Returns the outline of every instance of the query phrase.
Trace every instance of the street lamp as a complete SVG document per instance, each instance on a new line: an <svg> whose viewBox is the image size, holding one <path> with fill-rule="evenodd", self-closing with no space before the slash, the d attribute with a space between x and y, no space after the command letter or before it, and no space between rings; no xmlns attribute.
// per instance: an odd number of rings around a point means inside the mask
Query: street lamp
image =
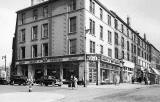
<svg viewBox="0 0 160 102"><path fill-rule="evenodd" d="M85 43L84 41L85 45L84 48L85 46L84 50L85 48L84 55L84 87L86 87L86 78L85 74L86 66L86 35L89 31L90 33L90 29L86 29L85 27L84 36Z"/></svg>
<svg viewBox="0 0 160 102"><path fill-rule="evenodd" d="M1 59L4 59L5 61L5 71L6 73L6 55L1 57L3 58Z"/></svg>

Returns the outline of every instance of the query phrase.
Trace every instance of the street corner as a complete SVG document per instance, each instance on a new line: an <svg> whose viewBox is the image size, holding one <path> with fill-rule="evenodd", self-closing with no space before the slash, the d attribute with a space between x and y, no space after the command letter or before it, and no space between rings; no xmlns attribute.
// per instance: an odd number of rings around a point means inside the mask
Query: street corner
<svg viewBox="0 0 160 102"><path fill-rule="evenodd" d="M1 100L0 102L55 102L59 100L64 98L66 96L59 94L51 93L35 92L17 92L15 93L10 93L0 94L0 98Z"/></svg>

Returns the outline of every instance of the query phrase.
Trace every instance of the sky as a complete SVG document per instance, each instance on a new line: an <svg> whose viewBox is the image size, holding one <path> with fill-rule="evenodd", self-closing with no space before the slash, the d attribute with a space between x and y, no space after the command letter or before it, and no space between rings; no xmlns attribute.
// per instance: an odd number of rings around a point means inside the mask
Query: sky
<svg viewBox="0 0 160 102"><path fill-rule="evenodd" d="M160 35L160 14L159 12L160 8L159 3L160 5L160 0L115 0L98 0L101 2L110 10L112 10L118 14L125 22L128 15L131 19L131 26L143 36L143 35L145 32L147 36L147 40L148 40L158 49L160 49L160 41L159 43ZM0 39L0 66L4 66L4 59L2 59L2 56L6 55L7 57L7 65L10 65L11 61L12 53L12 39L15 31L16 15L16 11L17 11L26 7L30 6L30 1L32 0L0 0L0 29L2 37L1 35Z"/></svg>

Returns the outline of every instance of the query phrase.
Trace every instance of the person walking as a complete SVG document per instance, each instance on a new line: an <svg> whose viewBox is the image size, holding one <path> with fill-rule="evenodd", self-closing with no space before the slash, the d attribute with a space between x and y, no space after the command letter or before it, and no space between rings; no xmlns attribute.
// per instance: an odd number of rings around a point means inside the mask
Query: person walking
<svg viewBox="0 0 160 102"><path fill-rule="evenodd" d="M78 88L77 84L78 80L74 75L74 84L75 88Z"/></svg>

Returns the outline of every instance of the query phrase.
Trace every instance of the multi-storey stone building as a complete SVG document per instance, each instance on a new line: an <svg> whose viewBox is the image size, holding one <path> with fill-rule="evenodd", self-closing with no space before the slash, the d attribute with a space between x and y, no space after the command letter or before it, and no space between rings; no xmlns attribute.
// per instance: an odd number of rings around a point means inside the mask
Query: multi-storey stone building
<svg viewBox="0 0 160 102"><path fill-rule="evenodd" d="M15 45L16 64L17 74L24 75L37 79L44 75L53 75L58 78L62 80L69 80L72 74L78 77L79 81L84 81L88 83L113 83L113 78L115 74L120 76L121 81L127 82L131 81L131 77L133 76L134 72L138 73L138 69L142 69L142 67L148 68L150 65L150 55L149 51L148 43L145 38L141 38L138 33L131 28L130 23L128 18L126 23L115 13L109 10L104 6L97 0L50 0L43 2L18 11L17 14L17 20L15 37L16 47Z"/></svg>

